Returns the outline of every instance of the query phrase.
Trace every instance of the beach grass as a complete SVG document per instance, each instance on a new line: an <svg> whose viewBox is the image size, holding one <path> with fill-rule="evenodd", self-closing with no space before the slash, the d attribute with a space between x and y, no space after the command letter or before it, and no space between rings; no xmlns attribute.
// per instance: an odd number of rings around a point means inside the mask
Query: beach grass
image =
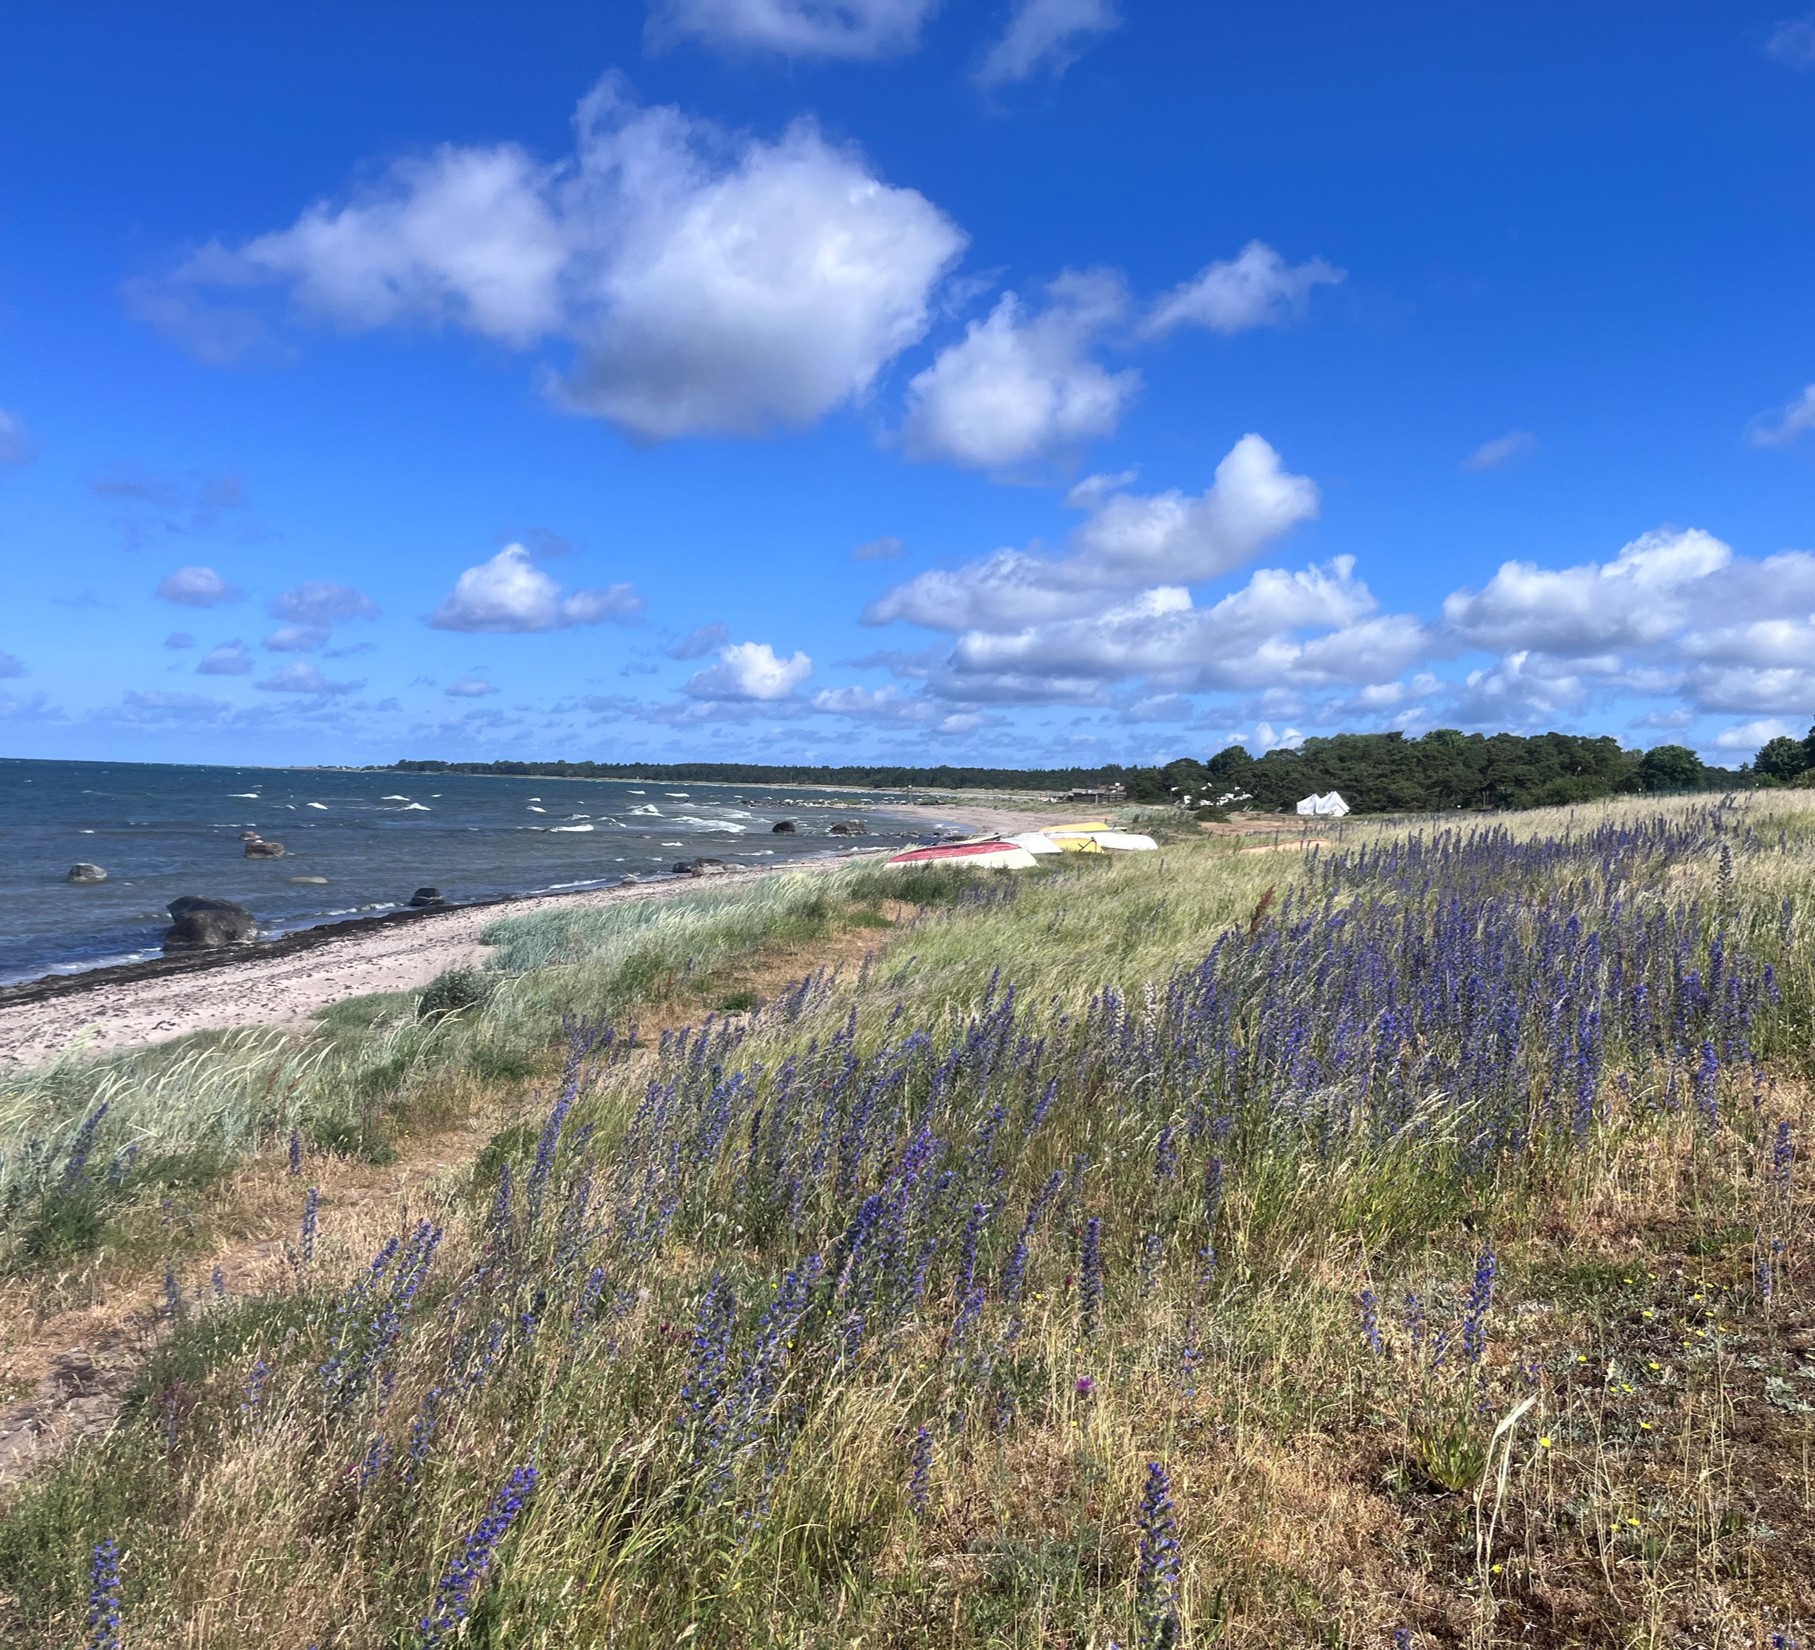
<svg viewBox="0 0 1815 1650"><path fill-rule="evenodd" d="M1815 1597L1815 1341L1807 1249L1815 810L1776 795L1733 803L1626 803L1512 819L1369 824L1317 855L1251 854L1213 838L1026 875L853 873L621 923L507 919L495 933L500 979L448 1013L347 1015L338 1035L432 1039L408 1080L427 1090L473 1077L470 1050L542 1047L541 1114L505 1125L410 1204L298 1205L291 1259L257 1294L215 1300L180 1253L164 1323L120 1425L0 1495L0 1631L23 1646L80 1643L93 1593L112 1609L111 1541L126 1644L807 1646L1765 1645L1806 1637ZM664 992L708 1010L753 955L803 957L842 934L840 962L688 1028L654 1029Z"/></svg>

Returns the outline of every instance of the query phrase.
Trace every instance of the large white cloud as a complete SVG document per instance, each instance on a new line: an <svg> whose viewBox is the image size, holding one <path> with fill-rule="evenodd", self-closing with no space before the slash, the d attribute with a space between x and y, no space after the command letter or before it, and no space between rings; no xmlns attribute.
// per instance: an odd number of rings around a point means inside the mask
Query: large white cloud
<svg viewBox="0 0 1815 1650"><path fill-rule="evenodd" d="M631 584L617 584L601 589L565 592L550 576L534 565L525 546L511 543L486 562L461 572L453 590L427 618L431 628L482 633L532 633L606 621L636 622L641 616L645 605Z"/></svg>
<svg viewBox="0 0 1815 1650"><path fill-rule="evenodd" d="M1522 561L1506 562L1481 591L1457 591L1444 601L1444 620L1470 645L1499 650L1532 649L1563 656L1603 653L1611 648L1649 645L1662 640L1683 624L1697 601L1697 588L1732 562L1731 549L1704 531L1654 531L1624 546L1614 561L1550 570Z"/></svg>
<svg viewBox="0 0 1815 1650"><path fill-rule="evenodd" d="M798 651L786 659L779 657L770 643L741 642L720 649L718 663L690 677L685 691L696 699L715 701L751 701L769 703L786 700L814 673L810 656Z"/></svg>
<svg viewBox="0 0 1815 1650"><path fill-rule="evenodd" d="M902 440L911 456L950 459L976 468L997 469L1047 457L1113 431L1141 384L1133 369L1111 373L1088 354L1099 334L1124 316L1127 302L1121 278L1105 271L1064 274L1049 285L1047 307L1035 314L1013 293L1004 294L986 319L970 323L962 340L941 350L933 363L910 381Z"/></svg>
<svg viewBox="0 0 1815 1650"><path fill-rule="evenodd" d="M1213 262L1194 277L1157 301L1142 328L1151 335L1160 335L1187 324L1226 334L1284 324L1301 314L1314 287L1341 283L1346 273L1319 257L1291 267L1275 249L1258 239L1248 243L1234 259Z"/></svg>
<svg viewBox="0 0 1815 1650"><path fill-rule="evenodd" d="M640 440L707 432L747 434L811 422L868 390L885 364L926 332L932 289L965 244L961 231L918 191L884 184L861 157L800 120L775 139L734 138L671 107L639 108L609 75L579 105L573 155L546 165L515 145L446 146L395 164L348 199L311 205L293 225L232 248L214 243L186 260L147 315L180 331L172 308L230 290L280 283L302 313L354 331L406 322L463 328L514 347L564 341L572 359L547 385L565 407L610 419Z"/></svg>
<svg viewBox="0 0 1815 1650"><path fill-rule="evenodd" d="M923 24L938 0L655 0L649 24L650 42L659 48L690 37L722 48L767 50L790 56L859 60L884 57L914 50Z"/></svg>
<svg viewBox="0 0 1815 1650"><path fill-rule="evenodd" d="M1312 481L1286 472L1276 451L1261 436L1245 435L1218 465L1213 486L1197 497L1173 491L1152 495L1090 493L1094 508L1072 537L1069 554L1055 559L1010 549L954 570L932 570L884 594L864 614L867 623L908 622L946 631L1006 630L1100 609L1102 591L1200 582L1235 569L1251 559L1261 547L1317 513L1318 493Z"/></svg>
<svg viewBox="0 0 1815 1650"><path fill-rule="evenodd" d="M977 80L987 88L1030 78L1038 73L1062 74L1095 39L1119 27L1122 20L1112 0L1018 0L1003 34L992 44L977 71Z"/></svg>

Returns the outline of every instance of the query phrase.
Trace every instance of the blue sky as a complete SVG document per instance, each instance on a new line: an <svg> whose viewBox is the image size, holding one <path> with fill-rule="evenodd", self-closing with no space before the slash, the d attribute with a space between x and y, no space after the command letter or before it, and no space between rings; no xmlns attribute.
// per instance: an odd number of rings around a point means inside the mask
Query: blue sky
<svg viewBox="0 0 1815 1650"><path fill-rule="evenodd" d="M0 754L177 760L381 762L401 755L1027 763L1153 760L1348 728L1574 728L1736 760L1815 716L1815 15L1748 3L1236 5L1128 0L683 0L530 6L390 4L15 7L0 73Z"/></svg>

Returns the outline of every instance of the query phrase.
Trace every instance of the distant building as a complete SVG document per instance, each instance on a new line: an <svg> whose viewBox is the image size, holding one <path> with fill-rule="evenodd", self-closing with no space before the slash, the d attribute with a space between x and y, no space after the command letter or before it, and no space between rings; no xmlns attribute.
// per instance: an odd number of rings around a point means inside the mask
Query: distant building
<svg viewBox="0 0 1815 1650"><path fill-rule="evenodd" d="M1338 792L1333 790L1325 795L1312 794L1296 803L1296 813L1301 816L1340 818L1349 814L1352 810Z"/></svg>
<svg viewBox="0 0 1815 1650"><path fill-rule="evenodd" d="M1120 782L1113 782L1104 786L1075 788L1056 799L1068 802L1122 802L1125 798L1125 786Z"/></svg>

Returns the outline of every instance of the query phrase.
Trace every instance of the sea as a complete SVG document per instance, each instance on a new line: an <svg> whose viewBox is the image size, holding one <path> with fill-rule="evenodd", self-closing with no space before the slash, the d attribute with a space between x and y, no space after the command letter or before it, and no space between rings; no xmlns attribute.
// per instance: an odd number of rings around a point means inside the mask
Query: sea
<svg viewBox="0 0 1815 1650"><path fill-rule="evenodd" d="M930 827L894 799L773 788L362 770L197 766L0 759L0 985L160 956L168 902L184 893L227 898L252 910L266 939L324 923L377 916L406 907L416 888L433 885L453 904L670 877L681 861L706 856L749 867L849 853L855 847L902 847ZM247 860L241 839L248 830L285 845L281 859ZM81 886L65 879L76 861L101 865L107 881ZM827 834L832 822L863 818L869 834L858 841ZM793 835L772 832L784 818L797 824Z"/></svg>

